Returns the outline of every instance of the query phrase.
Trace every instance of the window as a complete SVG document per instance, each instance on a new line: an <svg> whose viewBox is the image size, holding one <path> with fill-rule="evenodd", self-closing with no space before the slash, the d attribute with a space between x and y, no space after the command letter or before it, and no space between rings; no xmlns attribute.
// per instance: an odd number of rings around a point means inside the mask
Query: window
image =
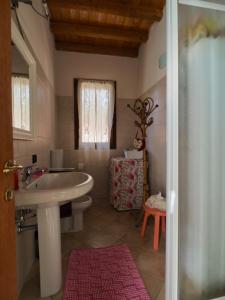
<svg viewBox="0 0 225 300"><path fill-rule="evenodd" d="M27 76L21 75L17 74L19 75L12 75L12 96L13 126L14 128L23 130L30 131L30 108L29 87L29 77Z"/></svg>
<svg viewBox="0 0 225 300"><path fill-rule="evenodd" d="M78 125L77 123L77 128L79 125L79 132L76 133L79 137L79 143L78 141L79 148L108 148L113 148L112 141L115 134L115 82L113 81L91 80L79 79L77 83L77 108L78 116L74 116L80 119Z"/></svg>

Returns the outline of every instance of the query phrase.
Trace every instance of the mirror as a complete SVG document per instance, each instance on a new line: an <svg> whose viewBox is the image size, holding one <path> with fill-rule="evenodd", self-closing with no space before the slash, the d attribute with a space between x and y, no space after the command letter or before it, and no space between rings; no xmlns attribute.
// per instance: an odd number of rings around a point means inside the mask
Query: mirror
<svg viewBox="0 0 225 300"><path fill-rule="evenodd" d="M30 124L30 93L29 70L29 66L13 42L11 47L12 59L11 71L12 93L12 114L13 126L14 128L30 132L31 127Z"/></svg>
<svg viewBox="0 0 225 300"><path fill-rule="evenodd" d="M35 96L36 63L34 58L30 50L26 44L15 23L13 19L11 19L11 31L12 39L11 46L12 62L11 66L12 94L12 114L13 136L14 139L23 139L32 140L34 136L34 112Z"/></svg>

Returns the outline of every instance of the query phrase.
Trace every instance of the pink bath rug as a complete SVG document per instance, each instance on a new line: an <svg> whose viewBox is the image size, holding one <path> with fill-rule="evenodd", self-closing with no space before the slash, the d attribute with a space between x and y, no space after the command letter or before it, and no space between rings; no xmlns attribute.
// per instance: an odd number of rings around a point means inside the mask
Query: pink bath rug
<svg viewBox="0 0 225 300"><path fill-rule="evenodd" d="M115 246L100 248L96 248L73 250L70 256L67 276L66 279L64 294L64 300L151 300L138 271L127 245L118 245L120 246Z"/></svg>

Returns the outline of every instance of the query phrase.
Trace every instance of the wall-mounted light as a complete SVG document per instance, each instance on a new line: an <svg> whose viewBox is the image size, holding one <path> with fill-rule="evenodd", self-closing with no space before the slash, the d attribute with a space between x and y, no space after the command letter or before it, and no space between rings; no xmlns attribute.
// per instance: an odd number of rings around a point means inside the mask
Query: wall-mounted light
<svg viewBox="0 0 225 300"><path fill-rule="evenodd" d="M11 8L14 9L18 8L19 7L19 3L22 3L30 5L35 12L42 17L46 19L48 19L49 15L49 11L48 9L47 2L46 0L42 0L42 2L44 9L45 13L44 15L37 10L34 6L32 2L32 0L11 0Z"/></svg>
<svg viewBox="0 0 225 300"><path fill-rule="evenodd" d="M17 8L19 6L19 2L22 2L26 4L32 5L32 1L30 0L11 0L11 3L13 8Z"/></svg>
<svg viewBox="0 0 225 300"><path fill-rule="evenodd" d="M49 10L48 9L47 0L42 0L42 1L44 8L46 16L49 17Z"/></svg>

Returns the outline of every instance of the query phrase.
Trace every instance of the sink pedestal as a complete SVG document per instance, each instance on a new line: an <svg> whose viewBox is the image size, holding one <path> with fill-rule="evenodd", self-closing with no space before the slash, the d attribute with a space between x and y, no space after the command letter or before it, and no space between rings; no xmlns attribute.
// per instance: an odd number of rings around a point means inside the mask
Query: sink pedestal
<svg viewBox="0 0 225 300"><path fill-rule="evenodd" d="M40 281L41 297L48 297L57 293L61 289L62 283L62 272L61 249L61 236L60 219L59 206L73 199L80 198L89 192L93 186L93 179L89 174L78 172L70 172L68 173L46 173L34 180L24 188L15 192L16 205L17 209L22 208L30 207L37 210L37 215L39 247L40 275Z"/></svg>
<svg viewBox="0 0 225 300"><path fill-rule="evenodd" d="M62 273L61 250L61 242L60 221L60 217L59 206L57 203L56 205L47 207L41 206L37 207L38 230L39 250L40 272L40 279L41 297L47 297L55 294L60 290L62 283Z"/></svg>

